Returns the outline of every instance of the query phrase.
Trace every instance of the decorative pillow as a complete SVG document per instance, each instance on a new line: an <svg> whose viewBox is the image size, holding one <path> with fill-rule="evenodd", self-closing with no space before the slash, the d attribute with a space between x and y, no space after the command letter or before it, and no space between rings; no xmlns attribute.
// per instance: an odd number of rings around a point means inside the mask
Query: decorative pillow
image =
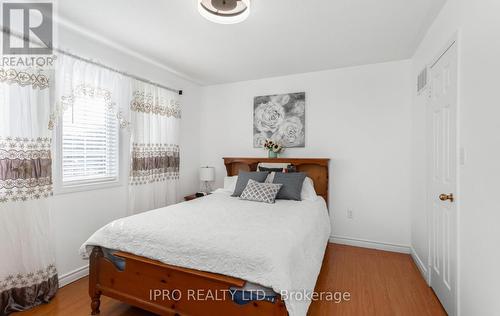
<svg viewBox="0 0 500 316"><path fill-rule="evenodd" d="M291 164L291 165L288 166L286 170L286 172L290 173L291 172L297 172L296 166Z"/></svg>
<svg viewBox="0 0 500 316"><path fill-rule="evenodd" d="M286 167L290 164L288 163L276 163L274 162L270 163L260 162L259 164L258 162L258 167L273 168L288 168Z"/></svg>
<svg viewBox="0 0 500 316"><path fill-rule="evenodd" d="M247 184L250 179L254 180L258 182L264 182L268 174L268 172L246 172L240 171L239 173L234 191L232 195L233 197L237 197L241 195Z"/></svg>
<svg viewBox="0 0 500 316"><path fill-rule="evenodd" d="M259 166L258 169L259 171L264 172L284 172L282 171L286 168L273 168L263 167Z"/></svg>
<svg viewBox="0 0 500 316"><path fill-rule="evenodd" d="M247 184L247 185L241 194L239 199L245 200L261 202L270 203L275 203L276 196L283 184L264 183L260 183L250 179Z"/></svg>
<svg viewBox="0 0 500 316"><path fill-rule="evenodd" d="M276 172L270 172L267 176L264 182L267 183L273 183L274 176Z"/></svg>
<svg viewBox="0 0 500 316"><path fill-rule="evenodd" d="M285 168L275 168L259 166L258 169L259 171L264 172L296 172L296 167L293 165L289 165Z"/></svg>
<svg viewBox="0 0 500 316"><path fill-rule="evenodd" d="M304 180L301 192L301 200L306 201L315 201L318 197L316 192L314 188L314 184L312 179L308 177L307 176Z"/></svg>
<svg viewBox="0 0 500 316"><path fill-rule="evenodd" d="M273 183L278 184L283 184L283 186L277 195L277 199L281 199L294 200L301 201L301 192L304 181L306 174L302 172L288 173L283 173L277 172L274 176Z"/></svg>

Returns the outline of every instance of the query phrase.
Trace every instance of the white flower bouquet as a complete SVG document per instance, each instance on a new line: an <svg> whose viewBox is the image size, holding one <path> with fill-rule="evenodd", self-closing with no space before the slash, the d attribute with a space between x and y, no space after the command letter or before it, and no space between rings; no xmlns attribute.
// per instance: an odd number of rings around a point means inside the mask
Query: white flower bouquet
<svg viewBox="0 0 500 316"><path fill-rule="evenodd" d="M269 158L277 158L279 153L281 153L284 149L284 147L279 143L270 139L266 139L263 145L263 148L267 150L268 150L268 154Z"/></svg>

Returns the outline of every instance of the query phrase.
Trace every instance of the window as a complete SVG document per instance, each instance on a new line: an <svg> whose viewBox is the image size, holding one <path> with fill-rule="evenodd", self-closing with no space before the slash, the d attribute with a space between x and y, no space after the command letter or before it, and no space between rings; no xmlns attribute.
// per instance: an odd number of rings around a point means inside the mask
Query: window
<svg viewBox="0 0 500 316"><path fill-rule="evenodd" d="M119 128L116 116L109 108L106 97L93 90L91 95L83 94L74 97L73 106L66 110L62 119L62 186L68 186L118 181L118 142Z"/></svg>

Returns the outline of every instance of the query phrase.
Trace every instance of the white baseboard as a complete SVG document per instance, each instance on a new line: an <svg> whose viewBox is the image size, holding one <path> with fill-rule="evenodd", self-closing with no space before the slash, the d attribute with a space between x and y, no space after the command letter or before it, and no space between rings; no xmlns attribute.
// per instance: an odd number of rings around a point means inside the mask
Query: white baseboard
<svg viewBox="0 0 500 316"><path fill-rule="evenodd" d="M84 265L86 266L81 267L63 275L59 276L59 287L63 287L84 277L88 275L88 271L89 265Z"/></svg>
<svg viewBox="0 0 500 316"><path fill-rule="evenodd" d="M413 247L411 247L411 256L427 284L430 285L430 283L427 266L426 266L418 255Z"/></svg>
<svg viewBox="0 0 500 316"><path fill-rule="evenodd" d="M355 238L341 236L331 235L329 241L335 243L352 246L381 250L401 253L410 254L410 246L397 244L367 240Z"/></svg>

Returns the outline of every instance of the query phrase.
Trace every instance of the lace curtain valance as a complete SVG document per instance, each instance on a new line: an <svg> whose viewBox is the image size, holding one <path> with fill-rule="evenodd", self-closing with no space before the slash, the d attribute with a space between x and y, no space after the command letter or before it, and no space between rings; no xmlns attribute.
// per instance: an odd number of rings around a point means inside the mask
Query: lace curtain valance
<svg viewBox="0 0 500 316"><path fill-rule="evenodd" d="M131 79L122 75L83 61L63 55L58 57L56 67L55 100L55 106L50 118L49 126L52 130L65 111L74 109L76 98L98 98L103 99L107 110L111 112L115 116L119 123L120 128L128 128L130 124L128 117L128 101L130 94Z"/></svg>

